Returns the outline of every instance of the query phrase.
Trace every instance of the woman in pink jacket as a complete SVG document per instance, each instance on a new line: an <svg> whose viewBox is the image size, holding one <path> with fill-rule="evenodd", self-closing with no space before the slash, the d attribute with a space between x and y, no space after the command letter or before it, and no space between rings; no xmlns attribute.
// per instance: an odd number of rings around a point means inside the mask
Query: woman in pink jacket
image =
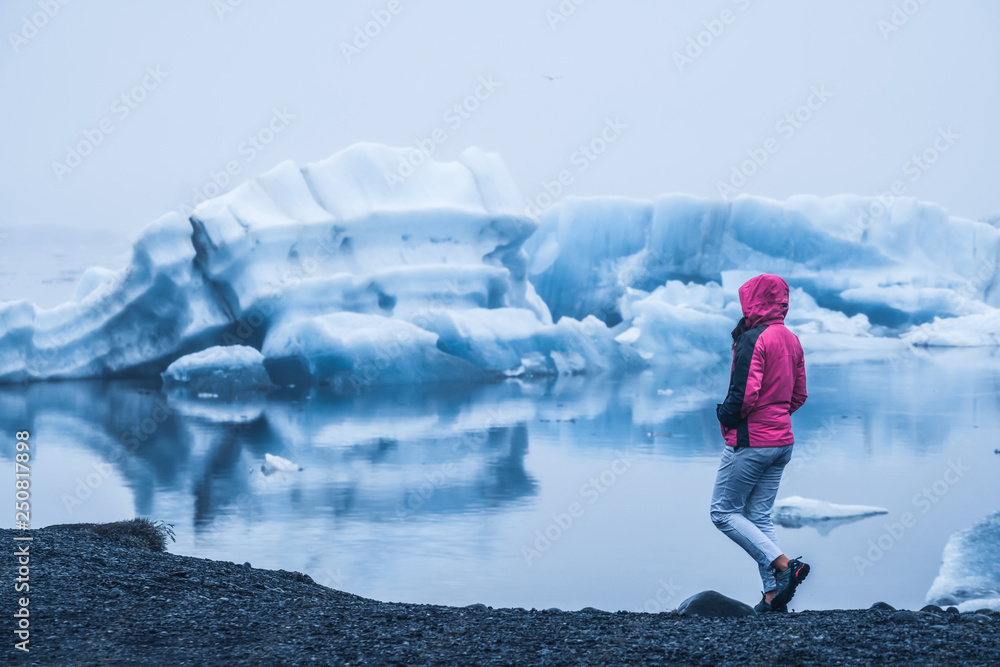
<svg viewBox="0 0 1000 667"><path fill-rule="evenodd" d="M711 506L711 519L715 525L757 561L764 590L763 598L755 608L758 612L785 611L798 585L809 573L809 565L798 559L789 560L778 546L771 518L771 513L784 467L791 458L793 442L790 417L807 399L803 352L799 339L783 325L788 306L789 287L779 276L764 274L747 281L738 291L744 316L733 332L733 360L729 390L724 402L716 408L726 445L717 475Z"/></svg>

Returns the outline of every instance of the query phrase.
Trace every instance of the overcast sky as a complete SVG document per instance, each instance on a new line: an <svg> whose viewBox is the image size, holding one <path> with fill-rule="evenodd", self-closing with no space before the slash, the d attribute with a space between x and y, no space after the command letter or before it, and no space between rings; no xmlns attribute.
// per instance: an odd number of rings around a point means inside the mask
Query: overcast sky
<svg viewBox="0 0 1000 667"><path fill-rule="evenodd" d="M955 215L978 218L1000 211L995 160L1000 151L1000 40L1000 3L983 0L844 0L821 2L742 0L588 0L435 1L205 0L88 1L6 0L1 4L0 105L0 230L33 225L65 225L84 231L111 230L130 239L148 222L191 201L230 162L240 169L226 189L288 158L305 165L361 140L408 146L441 128L446 134L435 155L450 160L471 144L501 154L526 201L566 168L574 174L567 195L620 195L647 198L672 191L719 197L719 184L739 184L735 191L782 199L795 194L875 193L901 178L909 195L940 203ZM583 170L573 153L599 136L609 120L618 122L617 138ZM476 92L481 78L492 82L463 118L448 110ZM752 154L763 162L745 182L732 174ZM385 23L367 43L356 39L374 13ZM932 163L910 161L926 151Z"/></svg>

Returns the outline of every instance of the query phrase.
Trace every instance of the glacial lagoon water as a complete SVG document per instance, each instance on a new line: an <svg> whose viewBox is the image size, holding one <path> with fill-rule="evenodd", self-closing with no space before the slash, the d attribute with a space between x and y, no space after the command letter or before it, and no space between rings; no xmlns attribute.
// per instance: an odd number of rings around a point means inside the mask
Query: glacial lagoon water
<svg viewBox="0 0 1000 667"><path fill-rule="evenodd" d="M754 604L760 595L755 564L710 524L708 506L722 442L713 409L726 390L728 362L716 366L621 377L568 377L471 387L405 387L337 397L325 389L291 390L234 402L162 394L156 381L59 382L0 387L0 422L13 443L14 431L31 430L32 526L147 516L173 523L177 538L174 553L305 572L321 583L378 600L464 605L669 610L690 594L711 588ZM796 528L778 527L778 539L789 556L804 556L814 571L793 602L793 609L865 607L880 599L900 607L919 608L940 567L943 547L951 534L1000 509L1000 353L992 348L875 356L811 357L807 364L810 400L792 419L798 444L778 495L886 507L888 515ZM291 461L302 469L264 474L267 453ZM0 460L13 471L13 447L0 449ZM12 511L1 524L13 527Z"/></svg>

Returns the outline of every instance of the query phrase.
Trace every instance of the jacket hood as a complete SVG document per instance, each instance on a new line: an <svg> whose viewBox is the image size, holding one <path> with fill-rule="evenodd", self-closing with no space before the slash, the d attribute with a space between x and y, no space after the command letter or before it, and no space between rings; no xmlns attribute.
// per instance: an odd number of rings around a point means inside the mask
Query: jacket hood
<svg viewBox="0 0 1000 667"><path fill-rule="evenodd" d="M747 329L751 329L763 324L777 321L782 322L788 310L789 288L785 280L778 276L769 274L763 274L750 279L739 288L739 296Z"/></svg>

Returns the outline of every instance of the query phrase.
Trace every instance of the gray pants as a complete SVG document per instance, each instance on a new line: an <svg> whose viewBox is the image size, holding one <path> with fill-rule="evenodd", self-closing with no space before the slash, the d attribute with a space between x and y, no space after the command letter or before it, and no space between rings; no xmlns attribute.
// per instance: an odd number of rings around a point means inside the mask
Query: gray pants
<svg viewBox="0 0 1000 667"><path fill-rule="evenodd" d="M771 513L784 468L791 458L792 445L772 447L742 447L736 452L732 446L725 446L715 484L710 513L714 525L740 546L757 562L765 592L776 589L775 569L769 565L783 553L777 544Z"/></svg>

